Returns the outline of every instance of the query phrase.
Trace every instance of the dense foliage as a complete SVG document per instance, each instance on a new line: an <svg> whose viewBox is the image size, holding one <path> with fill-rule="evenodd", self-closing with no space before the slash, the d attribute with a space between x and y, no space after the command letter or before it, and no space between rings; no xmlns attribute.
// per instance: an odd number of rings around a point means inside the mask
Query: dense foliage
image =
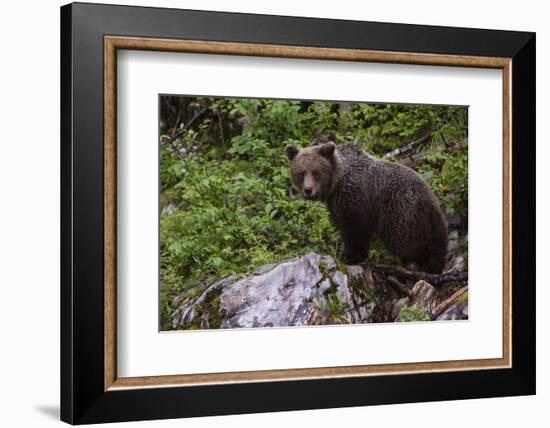
<svg viewBox="0 0 550 428"><path fill-rule="evenodd" d="M249 271L258 266L313 251L339 256L341 246L323 205L302 200L292 186L284 147L290 143L304 147L313 139L328 136L337 143L355 142L379 158L429 132L431 138L405 154L390 160L406 162L425 178L439 198L447 214L467 218L467 108L458 107L286 101L274 100L161 97L160 173L161 185L160 204L161 214L160 235L161 323L166 326L171 309L170 300L185 289L192 292L198 284L215 280L234 273ZM370 258L388 258L380 245L374 245Z"/></svg>

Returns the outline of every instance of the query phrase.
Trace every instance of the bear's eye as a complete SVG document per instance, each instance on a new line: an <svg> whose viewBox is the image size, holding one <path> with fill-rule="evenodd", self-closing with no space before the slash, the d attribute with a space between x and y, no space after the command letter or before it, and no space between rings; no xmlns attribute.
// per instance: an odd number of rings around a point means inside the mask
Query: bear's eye
<svg viewBox="0 0 550 428"><path fill-rule="evenodd" d="M312 173L313 177L318 178L320 176L320 172L317 170L316 170L312 171Z"/></svg>

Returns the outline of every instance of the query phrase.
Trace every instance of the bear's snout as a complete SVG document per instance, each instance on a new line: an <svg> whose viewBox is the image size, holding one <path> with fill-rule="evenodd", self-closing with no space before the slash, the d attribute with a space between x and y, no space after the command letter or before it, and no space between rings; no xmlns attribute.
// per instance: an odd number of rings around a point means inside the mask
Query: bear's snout
<svg viewBox="0 0 550 428"><path fill-rule="evenodd" d="M315 197L318 192L318 189L319 185L315 180L312 174L308 172L306 172L303 182L302 188L303 196L307 198L310 198Z"/></svg>

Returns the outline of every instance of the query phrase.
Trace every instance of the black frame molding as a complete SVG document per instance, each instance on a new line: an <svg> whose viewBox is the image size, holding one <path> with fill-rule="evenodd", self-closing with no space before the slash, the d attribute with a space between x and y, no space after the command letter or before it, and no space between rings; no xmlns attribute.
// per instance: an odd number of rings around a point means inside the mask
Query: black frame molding
<svg viewBox="0 0 550 428"><path fill-rule="evenodd" d="M535 33L258 15L76 3L61 7L61 420L75 424L354 406L535 394L535 40ZM358 49L453 55L484 56L512 58L512 333L512 368L500 369L377 376L137 389L104 391L104 146L103 61L105 35Z"/></svg>

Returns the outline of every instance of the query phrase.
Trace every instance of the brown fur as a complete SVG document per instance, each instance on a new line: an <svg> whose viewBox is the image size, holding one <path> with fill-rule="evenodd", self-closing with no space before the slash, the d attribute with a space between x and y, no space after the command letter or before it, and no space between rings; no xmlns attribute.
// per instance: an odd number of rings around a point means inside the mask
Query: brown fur
<svg viewBox="0 0 550 428"><path fill-rule="evenodd" d="M337 148L333 142L312 146L299 150L292 146L287 146L286 151L290 161L293 180L305 198L324 201L329 211L331 220L341 234L344 244L344 257L351 263L364 261L368 257L369 243L374 238L380 238L388 250L406 263L416 262L420 270L431 273L441 273L445 264L447 249L447 228L437 200L430 187L412 170L401 165L371 158L359 145L345 144Z"/></svg>

